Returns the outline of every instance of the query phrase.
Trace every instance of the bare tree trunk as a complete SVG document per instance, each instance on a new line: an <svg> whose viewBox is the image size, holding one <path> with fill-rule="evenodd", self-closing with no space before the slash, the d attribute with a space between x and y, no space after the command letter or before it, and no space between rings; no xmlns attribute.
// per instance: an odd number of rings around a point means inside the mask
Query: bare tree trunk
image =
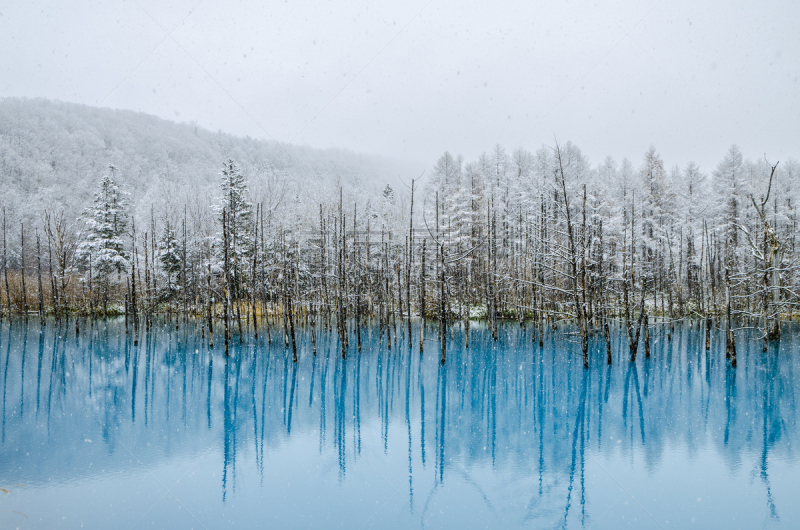
<svg viewBox="0 0 800 530"><path fill-rule="evenodd" d="M24 222L21 226L21 246L20 250L21 264L22 297L24 318L27 322L29 309L26 290L26 277L25 254Z"/></svg>
<svg viewBox="0 0 800 530"><path fill-rule="evenodd" d="M46 231L48 238L48 262L53 310L56 322L60 322L60 307L58 290L56 278L54 274L52 263L52 234L50 222L50 217L48 213L45 214L46 224ZM0 316L2 316L2 311L0 307Z"/></svg>
<svg viewBox="0 0 800 530"><path fill-rule="evenodd" d="M213 338L214 334L214 315L212 285L212 275L210 259L207 265L207 322L209 333L209 348L214 349L214 342Z"/></svg>
<svg viewBox="0 0 800 530"><path fill-rule="evenodd" d="M646 312L645 307L645 298L646 286L642 285L642 292L640 312L635 328L635 334L634 334L630 324L630 314L628 302L627 287L627 283L624 286L624 293L626 309L625 321L629 343L629 347L631 354L631 362L635 362L637 353L640 334L644 317Z"/></svg>
<svg viewBox="0 0 800 530"><path fill-rule="evenodd" d="M3 208L3 268L5 283L6 299L7 311L9 317L11 314L11 301L9 284L8 275L7 254L6 233L6 217L5 208Z"/></svg>
<svg viewBox="0 0 800 530"><path fill-rule="evenodd" d="M148 247L148 233L144 232L144 250L145 272L145 283L147 302L146 300L145 315L145 328L146 332L150 330L151 316L150 318L152 300L151 302L152 293L151 295L150 274Z"/></svg>
<svg viewBox="0 0 800 530"><path fill-rule="evenodd" d="M361 322L362 318L361 311L361 293L363 286L362 279L361 256L357 238L357 210L354 205L353 232L354 270L355 277L354 281L355 291L355 326L357 338L357 351L361 352L362 345L361 334Z"/></svg>
<svg viewBox="0 0 800 530"><path fill-rule="evenodd" d="M88 258L88 287L89 309L91 324L93 327L96 316L93 293L93 281L92 260L92 256L90 251Z"/></svg>
<svg viewBox="0 0 800 530"><path fill-rule="evenodd" d="M37 229L36 236L37 262L38 288L39 306L38 311L40 319L40 323L43 327L45 324L45 316L44 299L42 279L41 260L41 251L40 238Z"/></svg>
<svg viewBox="0 0 800 530"><path fill-rule="evenodd" d="M188 287L187 282L188 274L187 251L187 238L186 215L186 206L184 206L183 230L182 261L181 275L182 291L183 319L184 323L186 322L188 310Z"/></svg>
<svg viewBox="0 0 800 530"><path fill-rule="evenodd" d="M134 346L138 345L139 320L137 306L136 267L138 259L136 247L136 238L135 219L132 223L132 238L131 273L131 301L130 303L132 312L134 332Z"/></svg>
<svg viewBox="0 0 800 530"><path fill-rule="evenodd" d="M411 191L409 223L409 233L407 247L406 272L406 293L408 333L408 337L407 341L410 350L412 343L411 304L411 272L413 260L413 206L415 182L412 178Z"/></svg>
<svg viewBox="0 0 800 530"><path fill-rule="evenodd" d="M252 322L254 337L257 341L258 337L258 324L256 302L256 287L258 284L257 278L258 270L258 243L259 215L261 211L260 202L257 206L256 219L254 223L254 236L253 259L251 273L251 294L250 299L252 315Z"/></svg>
<svg viewBox="0 0 800 530"><path fill-rule="evenodd" d="M293 361L295 364L298 361L297 350L293 312L292 295L290 291L287 295L287 312L289 324L292 347ZM295 276L295 286L296 284L296 274Z"/></svg>
<svg viewBox="0 0 800 530"><path fill-rule="evenodd" d="M575 309L577 322L581 338L581 347L583 355L584 368L588 369L588 326L586 321L585 308L581 303L579 294L577 252L572 224L568 198L565 182L565 177L562 164L560 149L557 144L556 149L559 166L559 170L561 177L561 185L567 221L568 234L570 249L570 259L572 286Z"/></svg>
<svg viewBox="0 0 800 530"><path fill-rule="evenodd" d="M420 328L419 348L421 354L424 350L424 339L426 319L426 243L427 239L423 238L422 244L419 291L419 310L421 319Z"/></svg>
<svg viewBox="0 0 800 530"><path fill-rule="evenodd" d="M224 350L226 358L229 354L230 330L230 302L229 247L229 239L227 213L226 209L223 209L223 247L224 251L223 262L224 273L223 278L224 300Z"/></svg>
<svg viewBox="0 0 800 530"><path fill-rule="evenodd" d="M732 324L730 293L730 278L729 271L726 267L725 273L726 289L726 357L731 359L731 365L736 368L736 353L735 336Z"/></svg>

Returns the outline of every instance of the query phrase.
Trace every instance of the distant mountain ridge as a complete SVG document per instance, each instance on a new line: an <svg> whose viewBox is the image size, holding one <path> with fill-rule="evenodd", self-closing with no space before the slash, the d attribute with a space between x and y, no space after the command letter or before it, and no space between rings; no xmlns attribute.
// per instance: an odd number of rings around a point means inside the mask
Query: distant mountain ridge
<svg viewBox="0 0 800 530"><path fill-rule="evenodd" d="M111 163L117 168L120 180L130 197L137 217L149 217L152 208L156 212L189 204L201 210L214 203L218 194L218 177L224 161L231 157L247 177L254 202L263 202L273 213L289 200L310 209L342 187L346 194L373 195L409 171L410 164L333 149L321 150L212 132L191 124L177 123L135 111L109 109L43 99L0 98L0 182L3 191L0 205L6 209L11 227L23 221L30 226L40 226L43 211L64 212L70 218L76 218L89 203L98 181Z"/></svg>

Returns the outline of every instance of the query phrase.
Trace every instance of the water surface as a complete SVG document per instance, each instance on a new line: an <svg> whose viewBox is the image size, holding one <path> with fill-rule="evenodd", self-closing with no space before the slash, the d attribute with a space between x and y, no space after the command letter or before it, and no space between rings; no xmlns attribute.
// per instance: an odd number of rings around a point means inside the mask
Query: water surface
<svg viewBox="0 0 800 530"><path fill-rule="evenodd" d="M336 334L317 330L318 354L312 356L309 332L299 332L299 363L293 363L281 337L246 337L225 357L219 344L212 350L193 325L160 325L134 344L121 322L100 323L76 336L73 328L17 321L0 325L0 383L2 390L0 477L0 527L5 528L387 528L582 528L739 528L800 526L797 392L800 388L797 328L786 327L783 342L764 353L748 331L740 331L738 369L728 367L720 332L707 353L697 327L678 326L671 340L656 330L651 356L630 364L621 334L614 339L615 364L606 366L604 343L593 344L591 369L584 371L578 345L562 332L549 331L542 349L517 324L502 327L497 343L483 329L473 329L468 351L458 328L449 344L447 365L439 365L437 343L429 341L420 355L416 325L410 350L402 334L390 350L376 328L364 329L362 352L357 354L353 337L348 358L342 360Z"/></svg>

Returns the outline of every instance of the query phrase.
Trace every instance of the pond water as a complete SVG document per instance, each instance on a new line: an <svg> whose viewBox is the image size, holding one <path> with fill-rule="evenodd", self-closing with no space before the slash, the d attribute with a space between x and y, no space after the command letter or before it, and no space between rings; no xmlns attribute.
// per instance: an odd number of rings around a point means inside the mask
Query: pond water
<svg viewBox="0 0 800 530"><path fill-rule="evenodd" d="M299 363L293 363L281 337L235 340L228 358L219 343L211 350L194 326L161 325L142 337L137 347L121 322L102 322L76 336L73 325L63 328L31 321L0 325L0 383L2 387L2 431L0 441L0 489L0 528L518 528L687 528L800 527L800 468L797 457L800 360L798 328L787 326L782 343L762 354L760 342L746 329L738 335L738 368L727 365L721 332L716 331L711 350L706 353L698 326L678 325L670 341L663 332L655 331L651 356L630 364L621 332L613 339L614 365L606 366L604 343L593 344L591 369L584 371L578 345L566 334L549 330L542 349L519 325L502 326L496 343L484 329L474 327L468 351L458 330L450 342L446 366L438 363L437 342L428 341L420 355L415 324L411 350L401 335L390 350L376 328L364 329L361 354L352 339L348 358L342 361L336 333L317 332L318 355L313 356L308 330L298 333Z"/></svg>

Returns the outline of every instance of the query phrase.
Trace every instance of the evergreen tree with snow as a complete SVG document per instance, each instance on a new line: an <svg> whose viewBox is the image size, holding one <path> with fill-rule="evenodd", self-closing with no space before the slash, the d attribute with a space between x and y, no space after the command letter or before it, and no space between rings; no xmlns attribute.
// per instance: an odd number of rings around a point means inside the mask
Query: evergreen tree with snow
<svg viewBox="0 0 800 530"><path fill-rule="evenodd" d="M85 238L78 247L78 254L83 265L89 273L90 277L104 286L103 296L104 312L107 311L108 295L111 279L119 279L121 274L127 271L130 263L130 254L125 249L124 239L127 234L129 215L129 205L124 193L116 182L116 168L110 164L108 174L104 175L94 196L93 204L85 210L83 218L87 228Z"/></svg>
<svg viewBox="0 0 800 530"><path fill-rule="evenodd" d="M244 275L247 270L248 256L252 256L253 242L252 230L253 226L253 215L252 204L248 199L248 191L245 177L233 160L229 159L224 165L220 181L220 186L222 193L215 209L219 215L220 226L223 226L223 210L226 216L225 223L229 240L229 252L230 268L228 272L235 292L239 292L242 283L245 279Z"/></svg>
<svg viewBox="0 0 800 530"><path fill-rule="evenodd" d="M162 294L162 298L166 300L170 300L176 295L180 288L180 283L182 272L182 250L177 239L174 228L167 218L165 224L164 231L159 242L159 259L161 271L166 279L166 287Z"/></svg>

